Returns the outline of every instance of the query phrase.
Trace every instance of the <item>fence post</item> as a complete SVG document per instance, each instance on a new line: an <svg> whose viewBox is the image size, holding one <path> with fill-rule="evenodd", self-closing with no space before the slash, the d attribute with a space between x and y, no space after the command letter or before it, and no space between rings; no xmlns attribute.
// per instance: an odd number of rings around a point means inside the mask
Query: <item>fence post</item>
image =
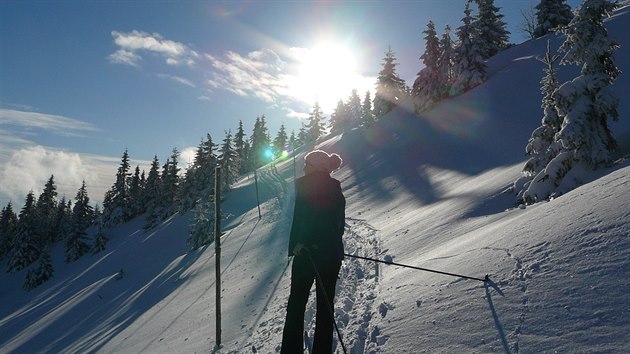
<svg viewBox="0 0 630 354"><path fill-rule="evenodd" d="M221 270L220 266L221 250L220 242L221 230L220 224L221 216L220 208L221 200L221 194L220 190L221 186L221 169L218 165L215 170L215 226L214 231L215 253L216 283L216 344L218 349L221 345Z"/></svg>
<svg viewBox="0 0 630 354"><path fill-rule="evenodd" d="M261 218L260 200L259 197L258 181L257 172L257 167L254 171L255 183L256 194L258 211L259 217L260 220Z"/></svg>

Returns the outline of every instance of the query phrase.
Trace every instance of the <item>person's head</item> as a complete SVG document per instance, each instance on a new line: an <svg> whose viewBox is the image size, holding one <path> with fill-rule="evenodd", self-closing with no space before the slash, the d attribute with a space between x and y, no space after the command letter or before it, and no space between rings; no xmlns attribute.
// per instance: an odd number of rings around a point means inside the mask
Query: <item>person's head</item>
<svg viewBox="0 0 630 354"><path fill-rule="evenodd" d="M321 150L315 150L308 153L305 158L305 163L304 170L305 174L309 174L313 172L320 171L330 173L336 170L341 166L342 162L341 158L337 153L329 154Z"/></svg>

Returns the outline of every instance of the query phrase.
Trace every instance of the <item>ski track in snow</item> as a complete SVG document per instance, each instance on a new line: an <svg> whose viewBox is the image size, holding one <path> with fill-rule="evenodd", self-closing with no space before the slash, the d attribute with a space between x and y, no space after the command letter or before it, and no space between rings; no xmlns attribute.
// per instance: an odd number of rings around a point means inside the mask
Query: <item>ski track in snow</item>
<svg viewBox="0 0 630 354"><path fill-rule="evenodd" d="M348 353L358 354L363 353L375 353L380 352L379 347L387 342L388 336L382 335L378 327L372 324L372 318L378 313L383 316L387 309L376 308L375 301L378 297L379 265L352 258L346 258L343 262L339 277L335 299L335 319ZM249 349L254 353L277 353L281 350L279 341L269 342L270 338L281 339L284 321L277 321L277 317L286 315L286 303L289 290L289 275L283 289L287 296L267 307L249 343L244 347ZM380 248L380 243L377 236L377 231L363 220L347 218L344 237L346 253L364 255L378 255ZM308 336L305 340L308 346L313 342L316 309L315 296L315 287L313 285L305 313L305 326ZM342 349L335 332L333 343L334 352L342 354Z"/></svg>

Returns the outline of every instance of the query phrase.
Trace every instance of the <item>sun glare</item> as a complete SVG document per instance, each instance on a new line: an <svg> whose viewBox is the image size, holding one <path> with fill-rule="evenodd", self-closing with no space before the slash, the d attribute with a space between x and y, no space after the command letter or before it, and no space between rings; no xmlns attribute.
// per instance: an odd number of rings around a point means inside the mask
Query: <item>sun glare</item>
<svg viewBox="0 0 630 354"><path fill-rule="evenodd" d="M306 102L318 101L326 115L330 114L340 99L346 101L352 90L356 89L361 97L374 86L373 78L360 76L356 58L352 51L346 46L332 42L323 42L311 48L301 51L298 57L298 66L296 74L290 87L293 95Z"/></svg>

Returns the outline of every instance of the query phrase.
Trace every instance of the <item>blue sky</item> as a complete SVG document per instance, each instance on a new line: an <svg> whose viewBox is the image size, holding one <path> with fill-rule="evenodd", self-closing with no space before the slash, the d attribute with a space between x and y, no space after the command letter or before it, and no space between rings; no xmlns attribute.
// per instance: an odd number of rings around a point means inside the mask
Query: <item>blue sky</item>
<svg viewBox="0 0 630 354"><path fill-rule="evenodd" d="M460 26L465 0L311 2L299 1L3 1L0 6L0 206L13 200L15 209L21 208L26 194L31 188L38 194L49 175L54 174L60 194L72 198L84 179L92 201L100 201L106 189L111 186L122 152L127 148L134 163L144 169L156 153L163 163L175 146L182 152L182 164L190 160L192 150L208 132L218 143L227 129L235 130L240 119L249 135L256 117L265 114L272 136L283 122L289 131L298 130L317 98L322 104L327 117L337 100L347 98L354 87L362 95L372 89L385 52L390 45L398 57L398 73L410 86L422 67L419 58L424 47L421 33L432 19L441 35L446 24L454 28ZM511 42L521 43L526 38L519 28L523 22L521 12L531 9L537 2L528 0L497 0L512 35ZM568 2L576 7L578 0Z"/></svg>

